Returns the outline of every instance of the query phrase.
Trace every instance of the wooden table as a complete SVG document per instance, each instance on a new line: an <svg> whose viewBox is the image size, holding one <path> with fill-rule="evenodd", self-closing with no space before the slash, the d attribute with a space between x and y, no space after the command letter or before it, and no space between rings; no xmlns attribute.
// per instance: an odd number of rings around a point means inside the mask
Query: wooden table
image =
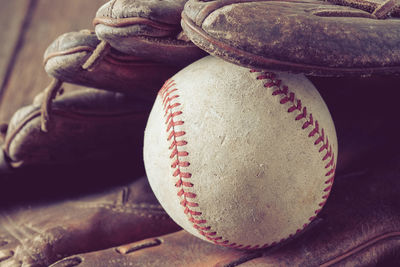
<svg viewBox="0 0 400 267"><path fill-rule="evenodd" d="M61 34L72 31L78 31L82 29L93 29L92 21L98 8L107 1L105 0L67 0L1 0L0 17L0 94L0 122L8 122L11 117L16 110L21 107L31 103L35 95L42 91L48 84L51 80L44 70L43 65L43 54L48 45ZM71 89L76 86L70 85L66 85L66 90Z"/></svg>

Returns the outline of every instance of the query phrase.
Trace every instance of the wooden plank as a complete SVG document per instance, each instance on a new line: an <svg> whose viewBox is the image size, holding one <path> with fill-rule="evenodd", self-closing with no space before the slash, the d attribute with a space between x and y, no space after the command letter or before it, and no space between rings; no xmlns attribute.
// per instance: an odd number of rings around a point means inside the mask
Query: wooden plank
<svg viewBox="0 0 400 267"><path fill-rule="evenodd" d="M0 87L4 84L7 73L9 68L12 63L13 56L15 52L17 52L18 47L17 46L19 37L23 26L24 20L28 12L29 4L31 2L24 0L14 0L12 1L3 1L0 10L0 33L1 31L0 40L1 45L0 48Z"/></svg>
<svg viewBox="0 0 400 267"><path fill-rule="evenodd" d="M93 29L92 24L92 20L97 10L106 0L67 0L39 0L33 14L31 22L23 37L22 45L18 54L7 84L4 88L2 98L0 101L0 122L7 122L18 108L31 103L34 96L43 90L49 83L51 79L47 75L43 68L43 53L50 43L61 34L71 31L78 31L86 28Z"/></svg>

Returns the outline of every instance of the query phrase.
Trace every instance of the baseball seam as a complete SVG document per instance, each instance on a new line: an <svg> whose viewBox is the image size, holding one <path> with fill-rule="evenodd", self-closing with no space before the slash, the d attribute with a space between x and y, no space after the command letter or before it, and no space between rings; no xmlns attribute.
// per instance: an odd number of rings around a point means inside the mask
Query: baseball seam
<svg viewBox="0 0 400 267"><path fill-rule="evenodd" d="M191 173L183 171L180 167L187 167L191 164L184 158L189 155L188 151L180 150L182 146L187 145L187 141L183 140L177 141L177 137L182 137L187 133L184 131L177 131L175 127L184 124L178 117L184 112L178 108L182 105L177 100L180 96L174 80L168 80L159 91L164 111L166 130L168 135L167 140L170 144L169 149L171 151L170 158L172 161L173 177L179 180L174 184L178 189L177 195L181 199L180 205L184 207L184 213L188 216L188 220L197 231L208 240L216 244L228 247L251 250L269 247L274 245L294 236L308 226L310 222L314 220L325 204L329 196L335 176L336 164L332 146L329 142L328 138L325 134L324 128L320 128L318 121L314 119L312 113L308 112L306 107L302 105L301 100L296 98L295 93L290 91L288 87L282 84L282 80L278 79L275 73L256 70L250 70L251 73L259 73L255 79L265 81L264 87L269 88L275 88L272 93L272 96L281 96L279 104L291 104L287 111L289 113L297 112L298 113L295 117L295 121L304 120L302 127L303 130L313 127L311 131L308 135L309 138L316 138L314 142L315 146L321 145L318 151L320 153L326 152L321 161L327 162L325 166L327 179L325 182L326 186L323 190L322 201L318 204L318 208L314 212L315 215L309 218L302 228L297 229L296 233L271 244L257 245L248 245L232 243L220 236L207 224L207 220L201 218L202 212L192 209L200 206L194 199L198 196L194 193L186 190L193 188L194 184L190 182ZM175 99L174 103L170 102Z"/></svg>

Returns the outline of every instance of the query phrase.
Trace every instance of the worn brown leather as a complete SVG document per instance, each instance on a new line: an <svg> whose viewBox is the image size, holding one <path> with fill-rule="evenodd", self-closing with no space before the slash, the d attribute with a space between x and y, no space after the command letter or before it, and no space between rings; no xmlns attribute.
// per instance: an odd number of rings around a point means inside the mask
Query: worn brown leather
<svg viewBox="0 0 400 267"><path fill-rule="evenodd" d="M389 12L385 15L389 16L398 17L400 16L400 5L397 0L392 1L384 0L327 0L330 2L339 5L348 6L363 10L368 12L372 14L379 12L379 9L385 9L385 11L389 8ZM387 5L384 8L383 5Z"/></svg>
<svg viewBox="0 0 400 267"><path fill-rule="evenodd" d="M179 228L168 216L158 203L150 189L145 176L125 186L115 188L99 194L56 202L49 204L24 205L0 211L0 266L29 266L33 267L48 266L57 260L73 254L98 250L158 235L177 231Z"/></svg>
<svg viewBox="0 0 400 267"><path fill-rule="evenodd" d="M204 56L205 52L201 50L188 40L186 36L182 35L180 24L180 15L187 0L165 0L161 1L153 0L149 1L145 0L112 0L100 7L93 22L95 26L95 30L99 39L106 41L114 48L125 53L159 62L163 62L173 65L178 65L183 67Z"/></svg>
<svg viewBox="0 0 400 267"><path fill-rule="evenodd" d="M181 232L111 249L73 256L60 261L52 266L56 267L77 266L81 267L108 266L221 266L265 267L269 266L306 267L323 266L371 266L392 267L397 266L400 259L400 202L398 195L400 188L400 156L393 159L364 162L364 168L337 177L330 199L324 209L310 228L296 238L280 245L269 249L251 252L246 252L214 246L193 237L187 232Z"/></svg>
<svg viewBox="0 0 400 267"><path fill-rule="evenodd" d="M146 18L151 20L151 21L165 24L175 28L175 33L179 32L179 27L176 27L179 23L183 7L187 0L165 0L161 1L155 0L111 0L98 9L96 17L98 18L102 17L106 18L123 19L127 19L134 20L140 18ZM151 25L146 26L145 23L137 26L136 27L141 29L142 32L149 32L150 35L154 35L155 29L150 27ZM168 31L172 32L174 30L158 29L161 31L168 32ZM160 33L159 35L164 35Z"/></svg>
<svg viewBox="0 0 400 267"><path fill-rule="evenodd" d="M50 267L73 267L77 266L82 267L115 267L119 266L148 267L162 266L169 267L180 267L187 266L206 267L217 266L221 267L228 263L248 254L242 251L224 248L206 242L193 236L183 230L176 233L149 239L105 250L76 255L59 261Z"/></svg>
<svg viewBox="0 0 400 267"><path fill-rule="evenodd" d="M175 64L163 64L152 61L147 58L124 54L112 48L105 56L92 70L86 70L81 68L92 54L100 42L94 33L87 30L85 31L65 33L57 38L47 49L44 55L44 68L49 75L62 81L102 89L126 93L152 101L165 80L178 71L181 68Z"/></svg>
<svg viewBox="0 0 400 267"><path fill-rule="evenodd" d="M120 159L129 156L132 160L141 158L143 133L148 114L152 103L118 93L92 89L83 89L66 93L55 100L52 109L52 119L49 124L49 129L47 133L41 131L41 99L40 94L35 100L33 104L20 109L14 114L9 123L2 146L3 160L3 167L17 168L32 165L41 166L59 164L70 164L92 160L109 160L110 164L116 164Z"/></svg>
<svg viewBox="0 0 400 267"><path fill-rule="evenodd" d="M233 63L249 67L265 69L275 69L321 76L364 76L374 74L392 74L400 72L400 19L393 17L378 17L364 10L317 0L280 1L260 0L218 0L214 1L190 0L186 3L182 16L182 27L189 38L198 46L213 55L220 57Z"/></svg>

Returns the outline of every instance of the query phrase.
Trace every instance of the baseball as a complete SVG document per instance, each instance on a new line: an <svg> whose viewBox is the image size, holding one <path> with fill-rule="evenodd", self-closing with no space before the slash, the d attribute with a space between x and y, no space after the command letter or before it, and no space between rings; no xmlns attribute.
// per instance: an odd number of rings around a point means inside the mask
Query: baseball
<svg viewBox="0 0 400 267"><path fill-rule="evenodd" d="M243 249L265 248L291 237L302 230L316 217L328 198L334 179L337 154L337 139L333 121L326 105L316 89L304 75L270 71L252 70L209 56L188 66L166 82L159 92L150 115L145 132L144 149L145 166L150 184L156 196L169 215L183 228L199 238L224 246Z"/></svg>

